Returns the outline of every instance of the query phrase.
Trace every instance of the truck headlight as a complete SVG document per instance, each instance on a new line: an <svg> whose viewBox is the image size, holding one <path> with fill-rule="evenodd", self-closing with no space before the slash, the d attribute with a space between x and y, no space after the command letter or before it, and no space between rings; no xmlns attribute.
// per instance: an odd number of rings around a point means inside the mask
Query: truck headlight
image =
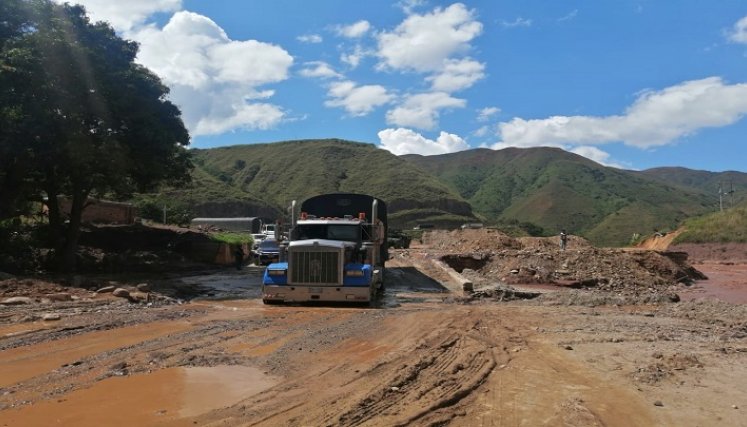
<svg viewBox="0 0 747 427"><path fill-rule="evenodd" d="M353 277L362 277L365 275L364 274L363 270L348 270L345 272L346 276Z"/></svg>
<svg viewBox="0 0 747 427"><path fill-rule="evenodd" d="M273 270L268 270L268 275L273 276L282 276L286 275L287 271L288 270L282 269L271 269Z"/></svg>

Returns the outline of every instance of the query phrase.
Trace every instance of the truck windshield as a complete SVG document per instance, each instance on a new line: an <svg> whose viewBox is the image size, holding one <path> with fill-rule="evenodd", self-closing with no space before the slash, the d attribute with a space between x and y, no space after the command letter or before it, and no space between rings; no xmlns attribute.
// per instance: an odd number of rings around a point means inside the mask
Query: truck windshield
<svg viewBox="0 0 747 427"><path fill-rule="evenodd" d="M306 239L319 239L338 240L356 242L360 240L360 227L356 225L316 224L310 224L306 225L298 226L296 230L297 235L297 239L301 240Z"/></svg>

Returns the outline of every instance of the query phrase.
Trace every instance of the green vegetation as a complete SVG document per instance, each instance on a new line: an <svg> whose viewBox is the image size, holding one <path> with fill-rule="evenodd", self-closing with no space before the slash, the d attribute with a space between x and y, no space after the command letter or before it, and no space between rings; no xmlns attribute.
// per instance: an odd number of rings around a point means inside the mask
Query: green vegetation
<svg viewBox="0 0 747 427"><path fill-rule="evenodd" d="M726 243L730 242L747 243L747 202L741 205L733 208L686 220L683 224L685 231L675 239L675 243L706 243L711 242Z"/></svg>
<svg viewBox="0 0 747 427"><path fill-rule="evenodd" d="M66 270L74 270L83 208L88 196L127 197L135 191L145 191L163 182L179 183L188 180L191 163L185 147L190 138L182 122L179 109L166 99L168 91L156 75L135 62L139 45L117 36L108 24L90 22L83 7L57 4L47 0L3 0L0 4L0 157L0 218L23 215L32 200L46 203L49 209L50 238L59 267ZM61 211L57 196L69 196L72 205L69 214Z"/></svg>
<svg viewBox="0 0 747 427"><path fill-rule="evenodd" d="M674 228L685 218L703 213L714 206L714 198L704 193L670 185L636 172L604 167L582 157L559 149L547 148L520 149L511 148L498 151L479 149L439 156L402 156L407 160L421 168L432 172L455 191L460 193L472 206L476 214L490 225L514 221L532 224L526 231L532 234L552 235L564 228L574 234L582 235L598 245L626 245L634 233L647 234L654 229Z"/></svg>
<svg viewBox="0 0 747 427"><path fill-rule="evenodd" d="M221 232L219 233L210 233L210 238L217 241L231 245L249 244L250 246L253 242L252 234L229 232Z"/></svg>
<svg viewBox="0 0 747 427"><path fill-rule="evenodd" d="M263 202L281 214L293 199L300 201L318 194L340 192L363 193L379 197L387 203L390 213L390 221L393 226L405 228L414 226L417 221L427 221L443 225L453 225L475 220L469 204L460 196L433 176L386 151L369 144L330 139L295 141L237 146L193 151L196 167L195 176L199 173L209 176L213 180L212 188L226 189ZM195 188L200 192L208 190Z"/></svg>

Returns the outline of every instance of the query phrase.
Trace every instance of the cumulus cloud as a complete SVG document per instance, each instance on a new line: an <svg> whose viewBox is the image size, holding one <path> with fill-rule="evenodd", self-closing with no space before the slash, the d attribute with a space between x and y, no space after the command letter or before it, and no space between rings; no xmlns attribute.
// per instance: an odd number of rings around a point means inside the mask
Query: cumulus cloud
<svg viewBox="0 0 747 427"><path fill-rule="evenodd" d="M490 126L484 125L479 128L473 132L473 135L481 138L486 136L490 133L491 129Z"/></svg>
<svg viewBox="0 0 747 427"><path fill-rule="evenodd" d="M378 132L378 136L380 140L380 147L389 151L396 155L413 154L429 155L444 154L465 150L470 148L466 142L460 136L442 131L436 141L431 140L412 130L403 128L392 129L390 128Z"/></svg>
<svg viewBox="0 0 747 427"><path fill-rule="evenodd" d="M185 122L193 135L217 134L240 128L249 129L265 129L278 123L285 113L278 107L267 103L251 104L252 100L270 97L273 91L260 91L258 87L286 79L293 59L282 47L254 40L238 41L230 39L221 27L207 17L194 13L182 11L176 13L162 29L152 26L143 27L134 34L134 38L142 44L138 61L157 73L171 89L171 98L182 110Z"/></svg>
<svg viewBox="0 0 747 427"><path fill-rule="evenodd" d="M431 82L433 91L454 92L470 87L476 82L484 77L484 64L478 62L470 59L463 59L459 60L446 60L442 69L436 74L425 79Z"/></svg>
<svg viewBox="0 0 747 427"><path fill-rule="evenodd" d="M345 26L339 26L336 30L338 35L349 38L358 38L363 36L370 30L371 26L369 22L365 20L361 20L355 23Z"/></svg>
<svg viewBox="0 0 747 427"><path fill-rule="evenodd" d="M401 105L387 112L386 118L388 124L405 127L413 127L429 130L435 128L441 110L453 108L463 108L466 104L466 100L455 98L447 93L441 92L435 92L433 93L425 93L408 96Z"/></svg>
<svg viewBox="0 0 747 427"><path fill-rule="evenodd" d="M318 78L339 78L343 76L330 67L330 65L325 62L321 61L312 61L304 64L304 68L300 71L300 74L305 77Z"/></svg>
<svg viewBox="0 0 747 427"><path fill-rule="evenodd" d="M325 106L336 107L342 107L350 114L354 116L365 116L378 107L388 103L393 99L393 95L389 93L383 86L377 85L368 85L358 86L355 82L349 81L333 82L329 87L328 96L331 98L325 102Z"/></svg>
<svg viewBox="0 0 747 427"><path fill-rule="evenodd" d="M444 9L438 8L431 12L422 15L414 14L409 16L391 32L383 32L378 35L378 55L381 60L380 67L398 70L412 70L422 72L436 71L441 69L447 59L455 53L467 51L470 47L469 43L482 32L482 24L475 20L474 13L459 2Z"/></svg>
<svg viewBox="0 0 747 427"><path fill-rule="evenodd" d="M297 37L296 39L301 42L305 43L314 44L321 43L323 40L322 36L321 36L317 34L305 34L307 35L302 35Z"/></svg>
<svg viewBox="0 0 747 427"><path fill-rule="evenodd" d="M175 12L182 9L182 0L132 0L122 1L100 0L77 0L73 1L65 0L53 0L58 3L64 3L68 2L80 4L86 7L88 14L93 21L106 21L110 23L115 30L127 33L135 27L145 22L152 15L156 13L162 13Z"/></svg>
<svg viewBox="0 0 747 427"><path fill-rule="evenodd" d="M731 32L728 35L730 40L734 42L743 44L747 44L747 16L745 16L736 23L734 25Z"/></svg>
<svg viewBox="0 0 747 427"><path fill-rule="evenodd" d="M481 122L484 122L489 120L495 115L500 113L501 109L497 107L487 107L478 111L478 116L477 120Z"/></svg>
<svg viewBox="0 0 747 427"><path fill-rule="evenodd" d="M275 93L271 90L262 90L261 86L286 80L294 59L282 47L254 40L232 40L218 24L203 15L182 10L182 0L132 0L124 1L96 0L74 0L84 6L93 20L110 21L115 29L126 37L141 43L137 61L155 72L171 90L170 98L182 111L185 124L193 136L222 133L238 129L268 129L283 120L285 113L279 106L257 100L269 98ZM174 13L162 29L148 20L156 13ZM68 0L54 0L61 3Z"/></svg>
<svg viewBox="0 0 747 427"><path fill-rule="evenodd" d="M728 85L721 78L712 77L699 80L689 81L657 91L644 91L622 115L601 117L587 116L555 116L544 119L527 120L520 118L498 124L502 146L515 146L524 147L566 144L601 144L613 142L622 142L631 146L646 148L669 144L681 137L692 134L703 128L727 126L734 123L747 114L747 83Z"/></svg>

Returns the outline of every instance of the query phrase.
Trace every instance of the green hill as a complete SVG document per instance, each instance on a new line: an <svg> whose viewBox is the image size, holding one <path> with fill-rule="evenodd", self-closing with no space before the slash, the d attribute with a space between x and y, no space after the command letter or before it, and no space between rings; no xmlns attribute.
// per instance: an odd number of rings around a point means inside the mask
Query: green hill
<svg viewBox="0 0 747 427"><path fill-rule="evenodd" d="M209 185L217 184L213 191L240 192L280 211L284 210L294 199L300 201L313 195L336 192L353 192L373 195L387 202L390 213L390 221L394 227L410 227L418 222L428 222L443 226L453 226L475 220L470 205L457 193L431 175L396 156L373 145L331 139L327 140L308 140L246 145L199 150L194 150L195 176L208 175L213 181Z"/></svg>
<svg viewBox="0 0 747 427"><path fill-rule="evenodd" d="M747 199L747 173L733 171L719 172L713 172L676 167L651 168L638 173L642 175L671 185L680 187L688 190L695 191L710 195L718 200L719 188L721 188L724 208L741 203ZM733 189L734 193L728 193Z"/></svg>
<svg viewBox="0 0 747 427"><path fill-rule="evenodd" d="M487 222L524 221L538 225L551 235L563 228L574 234L581 235L600 245L619 245L627 243L634 233L648 234L654 229L672 229L686 218L704 213L714 205L714 198L704 193L672 185L634 172L605 167L583 157L555 148L510 148L502 150L479 149L437 156L408 155L402 157L419 167L431 172L470 202L476 214L483 217Z"/></svg>
<svg viewBox="0 0 747 427"><path fill-rule="evenodd" d="M707 243L712 242L725 243L732 242L747 243L747 200L732 208L689 219L684 222L685 231L675 239L674 243Z"/></svg>

